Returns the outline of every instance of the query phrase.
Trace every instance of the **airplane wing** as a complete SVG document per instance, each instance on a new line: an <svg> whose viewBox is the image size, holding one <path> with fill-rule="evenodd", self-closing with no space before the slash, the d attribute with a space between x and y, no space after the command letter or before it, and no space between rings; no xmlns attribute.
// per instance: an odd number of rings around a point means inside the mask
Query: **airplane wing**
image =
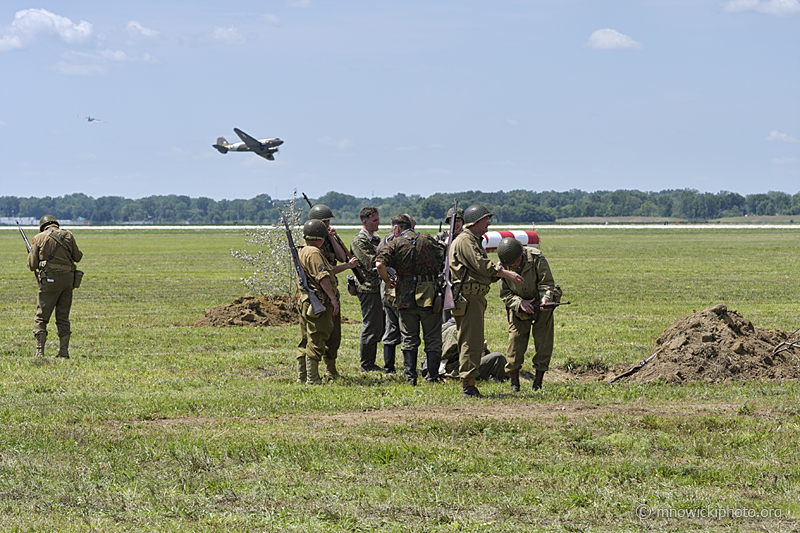
<svg viewBox="0 0 800 533"><path fill-rule="evenodd" d="M254 151L261 151L262 145L259 141L245 133L237 128L234 128L235 133L240 137L247 147Z"/></svg>

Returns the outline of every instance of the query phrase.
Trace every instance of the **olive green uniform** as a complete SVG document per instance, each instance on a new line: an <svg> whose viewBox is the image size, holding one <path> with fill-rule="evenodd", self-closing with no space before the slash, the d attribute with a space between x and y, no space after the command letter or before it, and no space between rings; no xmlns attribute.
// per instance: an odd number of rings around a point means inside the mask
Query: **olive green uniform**
<svg viewBox="0 0 800 533"><path fill-rule="evenodd" d="M378 343L384 335L384 311L380 293L380 286L381 280L375 270L376 249L381 239L376 235L371 234L363 227L354 238L351 245L351 254L357 258L365 279L365 283L358 283L358 296L361 308L362 318L362 324L360 342L360 366L362 371L381 370L375 363Z"/></svg>
<svg viewBox="0 0 800 533"><path fill-rule="evenodd" d="M460 356L457 335L457 325L452 321L447 321L441 326L442 344L442 353L439 374L442 378L446 377L455 379L459 379L459 360ZM502 353L484 350L480 362L478 380L486 380L493 379L497 381L502 381L509 378L505 371L506 359ZM428 372L427 362L423 371L423 376Z"/></svg>
<svg viewBox="0 0 800 533"><path fill-rule="evenodd" d="M56 325L59 337L68 337L71 333L71 326L69 316L72 302L75 266L73 262L79 262L83 256L76 243L72 232L51 225L35 236L31 243L31 251L28 257L28 267L32 270L39 269L41 284L38 294L38 304L34 324L34 335L47 333L47 325L54 310Z"/></svg>
<svg viewBox="0 0 800 533"><path fill-rule="evenodd" d="M543 297L552 302L560 301L561 291L556 288L554 280L548 264L542 252L536 248L526 247L523 251L521 264L514 270L524 278L523 284L516 285L504 279L500 282L500 296L506 307L509 333L506 370L509 374L522 368L532 329L534 340L535 354L532 361L534 369L538 371L548 371L554 343L554 323L552 310L530 314L523 311L520 306L522 300L532 300L538 306Z"/></svg>
<svg viewBox="0 0 800 533"><path fill-rule="evenodd" d="M325 359L329 359L335 361L338 357L338 350L341 344L341 312L333 317L333 329L326 344L326 349ZM334 267L338 264L331 239L333 237L328 237L323 242L319 249L328 262L330 266Z"/></svg>
<svg viewBox="0 0 800 533"><path fill-rule="evenodd" d="M478 379L479 370L485 336L484 331L484 315L487 303L485 295L489 292L490 284L498 280L500 266L493 263L488 257L482 245L482 237L470 228L465 228L453 241L449 250L450 272L454 295L460 294L452 313L455 318L458 330L458 342L460 349L459 372L461 379Z"/></svg>
<svg viewBox="0 0 800 533"><path fill-rule="evenodd" d="M338 301L339 295L336 276L331 274L331 266L318 247L307 245L298 248L298 255L301 265L305 271L309 285L325 306L325 311L313 317L308 293L300 286L300 318L301 340L298 345L297 360L305 358L320 361L325 357L327 350L327 344L334 329L333 305L322 288L320 281L329 277L334 293ZM301 360L300 369L305 368ZM300 377L305 378L301 369Z"/></svg>

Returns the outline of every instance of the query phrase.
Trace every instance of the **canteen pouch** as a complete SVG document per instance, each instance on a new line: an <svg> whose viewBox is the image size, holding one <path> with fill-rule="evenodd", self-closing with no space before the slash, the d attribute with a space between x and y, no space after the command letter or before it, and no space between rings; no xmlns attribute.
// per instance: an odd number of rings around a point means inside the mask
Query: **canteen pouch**
<svg viewBox="0 0 800 533"><path fill-rule="evenodd" d="M436 288L434 282L430 281L425 282L420 282L415 285L415 301L418 307L425 308L433 306L436 295Z"/></svg>
<svg viewBox="0 0 800 533"><path fill-rule="evenodd" d="M84 272L79 270L75 270L73 273L74 275L73 288L79 288L81 284L84 273Z"/></svg>
<svg viewBox="0 0 800 533"><path fill-rule="evenodd" d="M465 315L468 302L466 298L463 295L459 295L459 299L454 302L454 307L451 311L451 315L459 317Z"/></svg>
<svg viewBox="0 0 800 533"><path fill-rule="evenodd" d="M347 289L348 293L354 296L358 295L357 287L355 279L353 275L348 275L347 278Z"/></svg>

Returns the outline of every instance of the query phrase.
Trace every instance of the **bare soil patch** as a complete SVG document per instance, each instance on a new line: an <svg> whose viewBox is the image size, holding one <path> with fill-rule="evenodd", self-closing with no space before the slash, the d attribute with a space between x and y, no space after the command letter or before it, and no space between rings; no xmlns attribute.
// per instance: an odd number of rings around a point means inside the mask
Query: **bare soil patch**
<svg viewBox="0 0 800 533"><path fill-rule="evenodd" d="M243 296L228 304L207 308L204 317L199 319L194 323L192 327L239 327L243 326L258 327L294 325L299 324L298 313L291 298L287 296L272 297L272 301L266 297Z"/></svg>
<svg viewBox="0 0 800 533"><path fill-rule="evenodd" d="M617 381L639 383L662 381L673 383L690 382L723 383L728 382L758 380L780 381L800 379L800 348L796 347L774 354L776 346L790 339L790 334L780 330L770 330L755 326L738 312L720 304L692 314L671 324L656 341L658 347L652 360L635 373ZM606 378L610 378L628 369L615 366Z"/></svg>

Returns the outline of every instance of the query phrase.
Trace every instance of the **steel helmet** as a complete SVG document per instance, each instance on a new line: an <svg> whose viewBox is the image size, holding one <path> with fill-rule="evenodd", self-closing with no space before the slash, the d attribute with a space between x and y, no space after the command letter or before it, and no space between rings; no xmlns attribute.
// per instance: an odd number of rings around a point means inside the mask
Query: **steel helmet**
<svg viewBox="0 0 800 533"><path fill-rule="evenodd" d="M456 219L461 218L463 222L464 216L464 210L460 208L457 208L456 213ZM453 213L453 208L450 208L447 212L445 223L450 223L450 220Z"/></svg>
<svg viewBox="0 0 800 533"><path fill-rule="evenodd" d="M45 227L49 225L54 224L58 227L58 222L56 218L52 215L45 215L39 220L39 225L40 231L44 231Z"/></svg>
<svg viewBox="0 0 800 533"><path fill-rule="evenodd" d="M324 223L320 220L312 219L305 222L303 229L304 238L312 240L319 239L325 239L328 234L328 230Z"/></svg>
<svg viewBox="0 0 800 533"><path fill-rule="evenodd" d="M472 205L465 210L463 218L465 227L469 227L484 218L493 216L491 212L483 205Z"/></svg>
<svg viewBox="0 0 800 533"><path fill-rule="evenodd" d="M523 246L519 241L512 237L504 237L498 244L497 249L497 253L501 263L504 265L509 265L513 263L523 254Z"/></svg>
<svg viewBox="0 0 800 533"><path fill-rule="evenodd" d="M327 206L323 204L319 204L312 207L309 212L309 219L316 220L329 220L327 219L335 218L333 214L331 209Z"/></svg>

